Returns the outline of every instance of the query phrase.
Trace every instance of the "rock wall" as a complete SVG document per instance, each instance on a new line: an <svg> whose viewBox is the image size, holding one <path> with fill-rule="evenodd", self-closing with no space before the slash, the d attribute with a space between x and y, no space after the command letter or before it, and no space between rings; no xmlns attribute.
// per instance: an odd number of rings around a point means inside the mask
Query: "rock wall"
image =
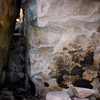
<svg viewBox="0 0 100 100"><path fill-rule="evenodd" d="M85 97L87 97L91 95L95 95L95 96L100 98L100 1L98 0L28 0L23 3L24 15L25 13L24 20L24 31L26 36L27 52L27 63L28 73L31 79L35 84L36 90L36 95L44 95L50 91L66 91L66 92L70 91L71 93L68 94L74 93L72 95L84 98Z"/></svg>
<svg viewBox="0 0 100 100"><path fill-rule="evenodd" d="M8 56L8 52L11 39L12 34L16 20L17 16L18 18L19 11L21 0L0 0L0 82L3 80L5 75L3 71L5 68L7 62Z"/></svg>

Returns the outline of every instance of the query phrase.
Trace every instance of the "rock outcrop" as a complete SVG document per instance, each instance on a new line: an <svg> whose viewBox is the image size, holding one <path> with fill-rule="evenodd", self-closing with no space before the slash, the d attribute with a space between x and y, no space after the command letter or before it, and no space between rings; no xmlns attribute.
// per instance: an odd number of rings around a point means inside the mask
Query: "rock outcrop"
<svg viewBox="0 0 100 100"><path fill-rule="evenodd" d="M23 5L24 12L25 16L24 17L24 30L27 40L26 38L27 50L27 63L28 73L31 79L34 83L36 88L36 94L39 95L44 95L50 91L65 91L69 89L71 89L74 94L74 96L77 96L81 98L93 95L100 98L100 1L98 0L27 0ZM80 93L80 91L83 91L83 94Z"/></svg>
<svg viewBox="0 0 100 100"><path fill-rule="evenodd" d="M20 6L21 0L0 0L0 81L1 83L3 79L4 81L5 72L2 71L4 70L7 63L8 55L9 45L10 45L12 33L15 25L16 19L18 17Z"/></svg>

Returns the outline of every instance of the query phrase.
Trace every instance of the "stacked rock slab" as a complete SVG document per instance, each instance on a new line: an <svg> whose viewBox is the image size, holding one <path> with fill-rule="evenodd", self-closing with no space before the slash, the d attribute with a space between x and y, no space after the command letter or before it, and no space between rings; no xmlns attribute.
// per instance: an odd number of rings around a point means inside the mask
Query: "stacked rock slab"
<svg viewBox="0 0 100 100"><path fill-rule="evenodd" d="M5 68L7 62L8 56L9 45L10 43L12 34L16 20L16 19L18 16L20 5L21 0L0 0L0 82L2 81L1 78L2 80L4 75L3 71ZM3 77L2 75L3 72Z"/></svg>
<svg viewBox="0 0 100 100"><path fill-rule="evenodd" d="M100 1L98 0L27 0L24 4L23 9L24 7L24 12L25 16L24 21L24 29L26 37L27 49L27 63L28 73L31 79L34 83L36 88L36 91L37 95L44 95L50 91L59 91L66 90L70 88L72 89L72 93L73 91L75 96L83 98L91 95L95 95L95 96L100 98ZM83 94L80 93L80 91L83 91Z"/></svg>

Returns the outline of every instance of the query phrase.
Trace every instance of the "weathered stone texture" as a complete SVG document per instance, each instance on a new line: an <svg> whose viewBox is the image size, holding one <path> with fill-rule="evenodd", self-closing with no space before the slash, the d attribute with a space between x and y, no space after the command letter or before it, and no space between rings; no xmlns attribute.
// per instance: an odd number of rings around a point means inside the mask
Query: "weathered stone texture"
<svg viewBox="0 0 100 100"><path fill-rule="evenodd" d="M46 100L56 100L54 99L59 100L71 100L70 96L67 94L63 92L51 92L46 95Z"/></svg>
<svg viewBox="0 0 100 100"><path fill-rule="evenodd" d="M35 0L37 1L31 0L27 0L29 1L24 4L24 11L25 15L24 22L25 22L24 29L27 40L27 56L28 70L30 77L35 84L36 90L38 95L44 94L54 90L58 91L65 90L69 88L72 88L72 90L77 92L74 95L79 97L86 97L94 94L96 97L100 97L100 1L98 0ZM82 96L81 95L79 91L82 91L82 88L84 92L83 92Z"/></svg>
<svg viewBox="0 0 100 100"><path fill-rule="evenodd" d="M8 57L8 52L9 46L11 39L12 34L16 20L17 16L18 18L19 8L21 0L0 0L0 78L1 76L0 81L1 82L2 75L1 77L2 72L1 74L1 72L5 69L4 68L6 65Z"/></svg>

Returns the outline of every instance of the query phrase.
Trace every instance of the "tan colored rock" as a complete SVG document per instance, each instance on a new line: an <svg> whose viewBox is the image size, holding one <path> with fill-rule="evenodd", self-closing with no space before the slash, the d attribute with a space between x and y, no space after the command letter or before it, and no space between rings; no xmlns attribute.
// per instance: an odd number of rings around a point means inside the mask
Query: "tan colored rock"
<svg viewBox="0 0 100 100"><path fill-rule="evenodd" d="M30 77L34 83L36 88L37 94L38 95L44 95L50 91L62 91L63 89L67 89L72 84L73 86L82 88L82 90L76 90L79 92L76 94L80 97L86 97L93 94L93 95L97 96L98 94L99 97L100 90L99 91L100 86L96 87L92 84L96 84L95 80L94 82L95 77L98 81L100 79L99 66L100 68L100 34L99 30L100 24L100 1L98 0L36 0L36 2L33 1L35 0L30 0L24 4L24 10L25 15L24 22L24 28L25 34L27 38L27 56L28 72ZM82 95L79 91L81 91L84 90L84 95ZM91 90L95 91L96 92L92 92ZM100 84L100 81L97 83Z"/></svg>

